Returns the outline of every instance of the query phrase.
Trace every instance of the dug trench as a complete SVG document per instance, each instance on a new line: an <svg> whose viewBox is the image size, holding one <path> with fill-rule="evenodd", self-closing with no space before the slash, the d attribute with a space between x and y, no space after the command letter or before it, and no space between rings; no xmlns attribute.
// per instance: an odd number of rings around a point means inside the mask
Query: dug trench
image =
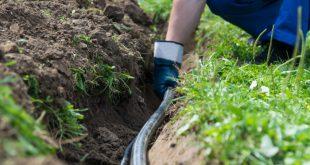
<svg viewBox="0 0 310 165"><path fill-rule="evenodd" d="M86 107L87 111L83 112L85 118L82 122L87 129L87 136L70 139L64 142L57 137L55 128L48 127L50 134L57 143L62 145L57 154L60 159L70 164L118 164L127 145L137 133L159 104L159 100L153 92L151 87L152 67L152 33L148 28L151 22L147 15L141 10L135 0L51 0L40 1L34 0L1 0L0 5L0 77L4 78L11 74L19 80L8 84L13 89L15 101L33 116L37 118L42 115L42 109L38 108L31 98L35 97L42 100L49 100L48 104L50 109L60 109L66 102L70 102L76 108L82 109ZM43 123L48 125L53 122L49 115L43 115Z"/></svg>

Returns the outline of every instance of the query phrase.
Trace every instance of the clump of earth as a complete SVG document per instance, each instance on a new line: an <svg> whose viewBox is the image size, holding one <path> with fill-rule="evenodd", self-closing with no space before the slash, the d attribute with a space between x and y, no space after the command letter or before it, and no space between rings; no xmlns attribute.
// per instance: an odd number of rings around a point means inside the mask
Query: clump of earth
<svg viewBox="0 0 310 165"><path fill-rule="evenodd" d="M0 5L0 79L12 74L19 79L9 84L13 89L14 97L17 103L24 108L31 114L37 116L36 111L27 91L29 86L21 79L28 75L34 76L39 81L39 98L51 97L56 100L53 106L58 107L65 100L70 102L77 108L85 108L89 109L84 114L87 118L83 121L88 131L88 136L77 143L81 145L68 144L63 146L63 151L58 154L59 158L70 163L80 163L81 159L85 164L118 164L126 147L158 105L158 100L151 89L152 33L148 27L151 23L150 19L139 7L135 0L46 0L42 1L32 0L1 0ZM102 63L111 66L118 72L126 73L133 77L128 83L131 93L124 92L116 104L110 102L106 93L98 95L85 95L76 89L76 80L72 69L81 68L90 68L98 63ZM88 36L83 40L75 41L77 36ZM86 78L95 76L89 73Z"/></svg>

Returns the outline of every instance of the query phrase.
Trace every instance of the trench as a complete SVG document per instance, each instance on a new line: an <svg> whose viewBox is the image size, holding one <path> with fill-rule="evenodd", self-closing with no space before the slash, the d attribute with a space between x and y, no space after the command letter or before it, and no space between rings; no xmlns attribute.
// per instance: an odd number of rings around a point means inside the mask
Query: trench
<svg viewBox="0 0 310 165"><path fill-rule="evenodd" d="M126 148L133 138L137 135L144 124L154 112L160 103L160 101L153 92L150 84L148 84L141 89L142 95L138 100L135 96L132 96L126 101L115 107L109 105L105 105L93 107L95 109L86 114L85 124L88 130L88 136L80 142L81 146L79 147L71 144L64 146L64 151L58 154L59 158L60 158L69 164L118 164L120 163Z"/></svg>

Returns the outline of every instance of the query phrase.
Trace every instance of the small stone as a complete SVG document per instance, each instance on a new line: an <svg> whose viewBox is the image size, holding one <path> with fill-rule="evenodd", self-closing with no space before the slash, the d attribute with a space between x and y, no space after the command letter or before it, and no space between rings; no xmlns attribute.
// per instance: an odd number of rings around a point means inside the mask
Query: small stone
<svg viewBox="0 0 310 165"><path fill-rule="evenodd" d="M8 42L0 43L0 56L1 56L8 53L18 53L18 48L16 44L10 41L6 41Z"/></svg>
<svg viewBox="0 0 310 165"><path fill-rule="evenodd" d="M87 49L88 47L88 45L84 43L81 42L79 45L80 48L83 49Z"/></svg>
<svg viewBox="0 0 310 165"><path fill-rule="evenodd" d="M78 4L80 8L88 8L92 3L92 1L90 0L76 0L76 1Z"/></svg>
<svg viewBox="0 0 310 165"><path fill-rule="evenodd" d="M104 13L106 16L114 21L118 22L122 20L124 17L124 12L122 8L115 6L109 5L111 6L107 6L104 12Z"/></svg>
<svg viewBox="0 0 310 165"><path fill-rule="evenodd" d="M171 143L170 146L170 148L175 148L176 146L176 144L175 143Z"/></svg>
<svg viewBox="0 0 310 165"><path fill-rule="evenodd" d="M10 31L17 34L20 32L20 28L18 24L16 23L12 24L10 27Z"/></svg>
<svg viewBox="0 0 310 165"><path fill-rule="evenodd" d="M106 4L105 0L94 0L94 3L96 7L100 9L104 9L106 6Z"/></svg>

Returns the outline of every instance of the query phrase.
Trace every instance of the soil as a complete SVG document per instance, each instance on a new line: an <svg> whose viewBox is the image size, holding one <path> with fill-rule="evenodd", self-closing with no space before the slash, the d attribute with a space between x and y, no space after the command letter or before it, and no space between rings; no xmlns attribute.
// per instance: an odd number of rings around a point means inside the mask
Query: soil
<svg viewBox="0 0 310 165"><path fill-rule="evenodd" d="M194 136L195 135L180 136L176 134L176 133L181 126L184 125L184 121L181 119L174 122L168 122L161 130L158 136L150 149L148 153L149 161L149 165L201 165L206 164L204 161L204 156L198 143ZM167 118L172 118L177 112L180 106L173 106L169 111Z"/></svg>
<svg viewBox="0 0 310 165"><path fill-rule="evenodd" d="M151 32L148 27L151 23L147 15L140 9L135 0L95 0L91 2L87 0L46 0L42 1L32 0L0 0L0 78L4 77L9 73L19 77L19 82L10 85L14 88L14 96L17 102L35 116L37 115L27 93L28 86L22 80L23 76L32 75L39 81L39 97L43 99L48 96L54 99L54 108L59 107L64 100L71 102L77 108L88 108L84 123L88 130L88 136L77 144L63 145L63 152L58 154L59 158L70 164L118 164L126 147L131 139L135 136L141 127L156 108L159 102L158 98L154 94L151 87L152 53L152 47ZM135 78L129 84L132 94L124 94L116 105L109 102L107 94L89 96L81 93L76 88L72 68L90 68L98 63L102 63L114 66L117 72L126 72ZM78 44L74 43L75 37L80 35L89 36L91 41L79 41ZM95 76L88 73L86 79Z"/></svg>

